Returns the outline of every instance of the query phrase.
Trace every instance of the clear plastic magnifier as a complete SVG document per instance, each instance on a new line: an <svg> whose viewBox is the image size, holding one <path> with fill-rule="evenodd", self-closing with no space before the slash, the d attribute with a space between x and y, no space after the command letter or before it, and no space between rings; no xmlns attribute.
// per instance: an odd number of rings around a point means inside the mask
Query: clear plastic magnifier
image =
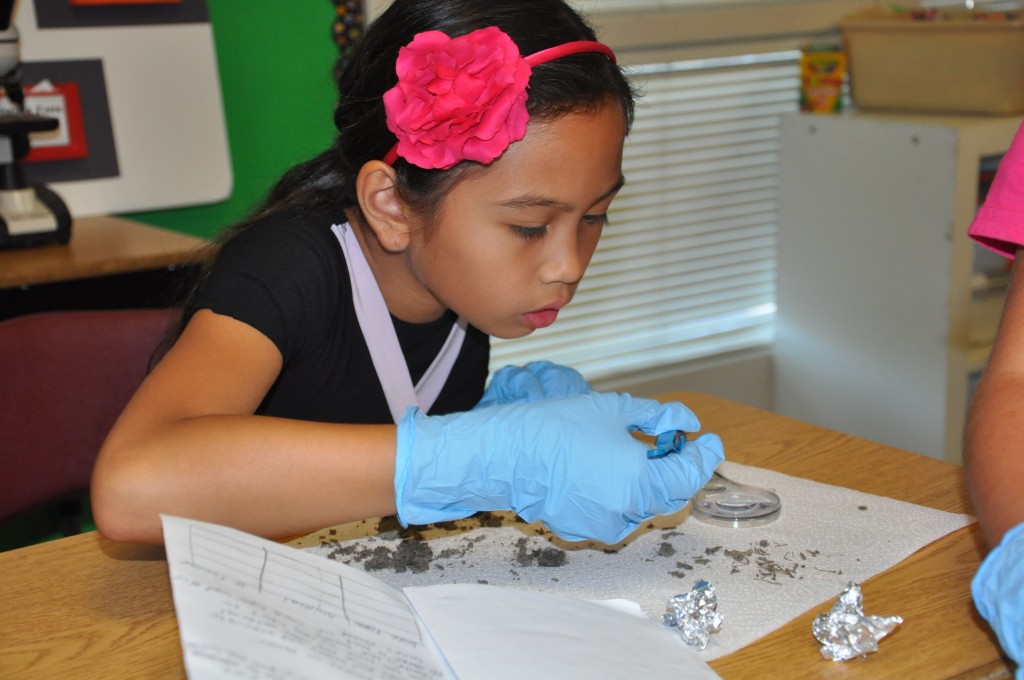
<svg viewBox="0 0 1024 680"><path fill-rule="evenodd" d="M695 494L691 502L691 514L699 520L711 524L736 528L759 526L775 521L781 514L781 501L778 495L772 490L743 484L726 478L716 471L702 489Z"/></svg>
<svg viewBox="0 0 1024 680"><path fill-rule="evenodd" d="M729 479L715 471L703 488L695 494L691 502L691 514L698 519L710 524L739 528L765 525L776 520L781 512L781 500L773 490L743 484ZM659 434L654 447L647 452L648 457L655 458L678 452L685 443L684 432L676 431Z"/></svg>

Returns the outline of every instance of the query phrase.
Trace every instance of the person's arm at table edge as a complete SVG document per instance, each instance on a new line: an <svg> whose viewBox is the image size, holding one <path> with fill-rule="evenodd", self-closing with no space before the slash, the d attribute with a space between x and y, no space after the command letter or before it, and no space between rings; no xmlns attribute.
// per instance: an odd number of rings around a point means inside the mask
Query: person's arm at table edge
<svg viewBox="0 0 1024 680"><path fill-rule="evenodd" d="M979 521L990 545L997 545L1006 531L1024 521L1024 272L1014 267L1002 316L990 357L971 403L965 430L964 460L971 494ZM1018 258L1024 252L1023 248L1018 250Z"/></svg>
<svg viewBox="0 0 1024 680"><path fill-rule="evenodd" d="M121 541L158 543L163 539L159 513L224 524L272 538L290 536L349 521L394 514L395 426L322 423L252 415L281 369L281 355L271 341L254 329L231 318L200 309L165 358L157 365L128 405L105 442L94 469L91 498L96 525L103 536Z"/></svg>

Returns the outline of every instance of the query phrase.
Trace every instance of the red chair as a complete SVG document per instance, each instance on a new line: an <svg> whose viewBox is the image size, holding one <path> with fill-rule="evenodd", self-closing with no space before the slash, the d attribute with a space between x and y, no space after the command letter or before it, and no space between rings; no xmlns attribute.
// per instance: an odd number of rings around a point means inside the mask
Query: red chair
<svg viewBox="0 0 1024 680"><path fill-rule="evenodd" d="M107 433L150 368L170 326L180 312L172 309L140 309L117 311L68 311L37 313L0 322L0 524L66 501L87 497L94 462ZM79 527L72 525L69 532L78 532Z"/></svg>

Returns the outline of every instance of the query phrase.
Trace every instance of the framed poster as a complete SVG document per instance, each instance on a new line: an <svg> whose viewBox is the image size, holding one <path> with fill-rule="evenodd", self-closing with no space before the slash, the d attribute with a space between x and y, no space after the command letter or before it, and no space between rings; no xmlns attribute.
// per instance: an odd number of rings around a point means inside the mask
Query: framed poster
<svg viewBox="0 0 1024 680"><path fill-rule="evenodd" d="M231 195L232 173L214 46L205 0L187 0L166 4L71 5L72 0L22 0L14 18L21 37L23 83L30 87L48 81L64 98L68 137L52 139L50 148L33 149L33 161L22 164L28 182L48 185L64 199L75 217L161 209L218 202ZM75 89L67 84L75 83L84 127L84 148L76 134Z"/></svg>
<svg viewBox="0 0 1024 680"><path fill-rule="evenodd" d="M168 24L205 23L209 21L206 0L33 0L32 4L39 29L158 25Z"/></svg>
<svg viewBox="0 0 1024 680"><path fill-rule="evenodd" d="M31 149L22 164L28 182L44 184L69 181L114 178L120 175L103 62L95 59L67 61L26 61L21 65L25 86L25 107L28 112L55 118L59 124L57 130L30 134Z"/></svg>
<svg viewBox="0 0 1024 680"><path fill-rule="evenodd" d="M79 159L88 156L88 148L78 83L71 81L54 84L46 80L25 89L25 112L57 119L58 127L54 130L29 134L30 153L22 160L27 163L45 161Z"/></svg>

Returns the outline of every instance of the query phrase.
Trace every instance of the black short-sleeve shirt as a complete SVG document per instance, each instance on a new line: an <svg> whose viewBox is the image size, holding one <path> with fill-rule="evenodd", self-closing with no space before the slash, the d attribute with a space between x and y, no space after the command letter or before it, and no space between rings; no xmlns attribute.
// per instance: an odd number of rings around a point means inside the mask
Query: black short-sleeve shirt
<svg viewBox="0 0 1024 680"><path fill-rule="evenodd" d="M196 298L191 310L206 308L248 324L272 340L283 355L283 369L256 413L312 421L350 423L392 423L390 411L355 313L347 265L331 225L344 221L314 213L294 211L259 220L224 244ZM430 413L439 414L468 410L481 399L487 376L489 341L485 334L470 325L454 367ZM456 319L451 311L433 323L410 324L391 317L414 384L425 373L445 341Z"/></svg>

